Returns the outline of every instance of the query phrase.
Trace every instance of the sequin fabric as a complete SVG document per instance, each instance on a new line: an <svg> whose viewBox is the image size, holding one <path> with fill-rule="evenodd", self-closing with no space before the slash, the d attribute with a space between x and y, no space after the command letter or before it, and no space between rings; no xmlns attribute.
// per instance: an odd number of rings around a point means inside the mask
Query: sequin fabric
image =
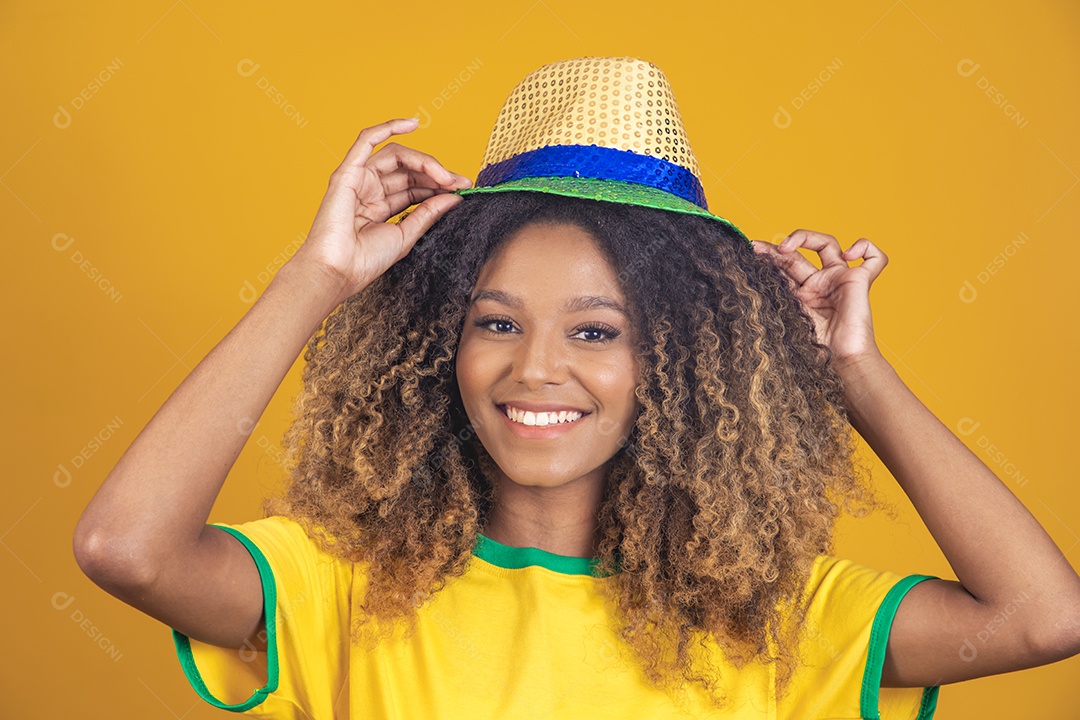
<svg viewBox="0 0 1080 720"><path fill-rule="evenodd" d="M615 180L651 186L671 193L708 210L702 186L696 177L684 168L664 160L621 149L590 145L586 146L548 146L525 152L485 168L479 175L476 184L480 186L493 186L507 181L530 177L578 177Z"/></svg>
<svg viewBox="0 0 1080 720"><path fill-rule="evenodd" d="M695 177L700 177L698 163L691 150L669 82L659 68L649 62L629 57L590 57L551 63L531 73L510 93L499 114L482 162L482 168L535 149L553 145L592 145L622 149L665 160L686 169Z"/></svg>
<svg viewBox="0 0 1080 720"><path fill-rule="evenodd" d="M584 57L547 64L526 76L511 92L500 111L487 145L476 184L458 194L526 190L646 206L671 211L704 216L723 222L738 231L733 223L709 211L701 181L699 166L691 148L669 83L662 71L650 62L630 57Z"/></svg>
<svg viewBox="0 0 1080 720"><path fill-rule="evenodd" d="M710 212L691 202L650 186L620 181L569 177L529 177L516 180L510 180L491 187L472 188L454 191L458 194L468 194L527 190L602 201L636 205L706 217L726 224L742 235L741 231L731 222Z"/></svg>

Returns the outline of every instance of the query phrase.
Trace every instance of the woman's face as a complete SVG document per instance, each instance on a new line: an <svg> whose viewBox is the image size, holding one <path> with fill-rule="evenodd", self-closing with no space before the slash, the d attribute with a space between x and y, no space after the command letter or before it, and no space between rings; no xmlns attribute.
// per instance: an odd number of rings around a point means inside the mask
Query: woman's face
<svg viewBox="0 0 1080 720"><path fill-rule="evenodd" d="M531 224L518 231L484 264L472 293L457 354L456 375L464 407L480 441L504 474L520 486L555 487L578 481L603 483L608 462L630 435L640 407L634 395L639 376L635 329L631 325L626 302L614 271L590 234L573 224ZM574 415L559 417L540 410L583 414L570 422Z"/></svg>

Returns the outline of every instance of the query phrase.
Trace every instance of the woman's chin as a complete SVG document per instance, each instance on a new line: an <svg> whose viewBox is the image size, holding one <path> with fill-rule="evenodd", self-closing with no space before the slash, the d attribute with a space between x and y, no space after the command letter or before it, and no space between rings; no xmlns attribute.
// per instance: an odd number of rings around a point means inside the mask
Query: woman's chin
<svg viewBox="0 0 1080 720"><path fill-rule="evenodd" d="M496 463L499 467L506 481L520 487L543 488L555 488L569 485L585 478L592 474L587 470L548 466L542 469L536 462L520 469L514 462L501 463L496 457Z"/></svg>

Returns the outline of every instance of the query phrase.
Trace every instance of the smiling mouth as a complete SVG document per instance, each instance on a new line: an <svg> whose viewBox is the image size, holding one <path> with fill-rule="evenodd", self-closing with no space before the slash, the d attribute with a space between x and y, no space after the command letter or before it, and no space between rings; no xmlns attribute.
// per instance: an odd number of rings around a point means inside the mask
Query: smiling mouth
<svg viewBox="0 0 1080 720"><path fill-rule="evenodd" d="M585 417L591 413L578 411L538 412L521 410L505 404L495 406L499 411L512 422L529 427L546 427L572 424Z"/></svg>

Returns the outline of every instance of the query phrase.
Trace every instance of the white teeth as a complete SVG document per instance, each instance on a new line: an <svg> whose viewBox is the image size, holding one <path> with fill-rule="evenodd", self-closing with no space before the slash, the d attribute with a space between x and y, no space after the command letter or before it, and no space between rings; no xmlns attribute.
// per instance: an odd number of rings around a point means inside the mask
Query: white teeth
<svg viewBox="0 0 1080 720"><path fill-rule="evenodd" d="M541 412L523 411L508 405L505 408L505 414L513 421L529 426L544 426L575 421L584 415L575 411Z"/></svg>

